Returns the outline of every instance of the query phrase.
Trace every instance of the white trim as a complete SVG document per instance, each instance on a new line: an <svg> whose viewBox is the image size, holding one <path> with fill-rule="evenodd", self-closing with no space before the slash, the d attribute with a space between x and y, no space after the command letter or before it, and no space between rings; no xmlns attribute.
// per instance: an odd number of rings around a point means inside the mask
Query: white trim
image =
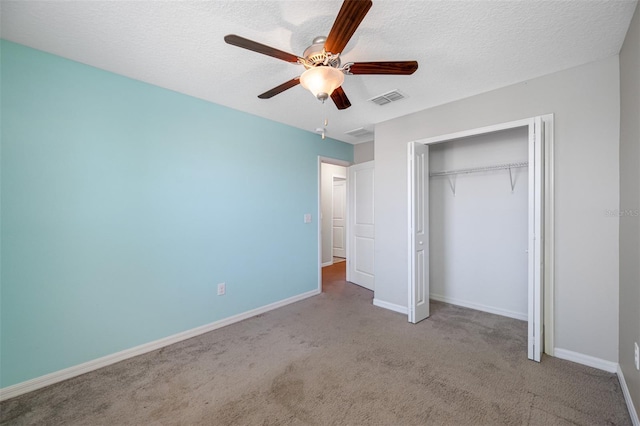
<svg viewBox="0 0 640 426"><path fill-rule="evenodd" d="M324 267L331 266L333 265L333 261L329 261L329 262L322 263L322 265L320 266Z"/></svg>
<svg viewBox="0 0 640 426"><path fill-rule="evenodd" d="M473 129L427 138L415 141L422 144L430 144L449 141L450 140L462 138L496 132L509 129L528 126L530 122L530 119L523 119L474 129Z"/></svg>
<svg viewBox="0 0 640 426"><path fill-rule="evenodd" d="M591 367L612 373L617 373L618 363L594 357L580 353L556 347L554 350L555 357L574 362Z"/></svg>
<svg viewBox="0 0 640 426"><path fill-rule="evenodd" d="M544 298L544 237L542 233L544 228L544 189L542 185L544 181L544 161L543 154L544 146L543 121L541 117L536 117L532 118L528 128L529 134L529 164L534 166L529 168L529 224L528 305L528 335L529 339L528 352L529 359L540 362L544 346L543 336L544 310L543 302Z"/></svg>
<svg viewBox="0 0 640 426"><path fill-rule="evenodd" d="M354 164L353 163L343 160L332 158L330 157L318 156L319 163L324 163L336 165L345 167L349 167Z"/></svg>
<svg viewBox="0 0 640 426"><path fill-rule="evenodd" d="M633 426L640 426L640 420L637 413L634 405L622 371L618 363L616 373L618 377L625 400Z"/></svg>
<svg viewBox="0 0 640 426"><path fill-rule="evenodd" d="M545 208L543 225L544 229L544 277L543 325L544 353L554 357L555 335L555 257L555 193L554 138L554 114L540 116L544 123L544 199Z"/></svg>
<svg viewBox="0 0 640 426"><path fill-rule="evenodd" d="M379 299L374 298L373 301L373 305L379 307L393 311L402 314L407 315L408 311L407 307L406 307L388 302L383 301Z"/></svg>
<svg viewBox="0 0 640 426"><path fill-rule="evenodd" d="M499 315L524 321L528 321L528 317L527 313L522 313L493 307L446 296L430 293L430 299L451 304L468 308L493 314Z"/></svg>
<svg viewBox="0 0 640 426"><path fill-rule="evenodd" d="M232 324L255 316L319 294L319 290L313 290L301 294L223 319L157 340L115 353L80 364L0 389L0 402L47 386L63 381L136 356L156 350L161 348Z"/></svg>
<svg viewBox="0 0 640 426"><path fill-rule="evenodd" d="M538 159L539 144L535 144L539 139L540 130L536 128L540 120L532 119L528 127L528 154L529 163L533 166L528 168L528 248L527 252L528 262L528 284L527 288L528 300L528 358L537 362L541 362L541 353L539 341L539 333L542 329L542 324L538 323L540 319L540 303L541 286L539 265L540 255L538 242L540 237L538 222L540 207L538 202L541 194L538 182L540 175Z"/></svg>

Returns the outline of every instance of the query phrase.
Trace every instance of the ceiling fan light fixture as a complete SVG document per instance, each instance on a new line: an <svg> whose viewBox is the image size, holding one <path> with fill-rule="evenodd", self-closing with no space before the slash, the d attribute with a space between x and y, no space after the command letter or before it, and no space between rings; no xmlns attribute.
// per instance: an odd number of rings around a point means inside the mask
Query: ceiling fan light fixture
<svg viewBox="0 0 640 426"><path fill-rule="evenodd" d="M300 77L296 77L259 95L259 99L269 99L299 84L311 92L315 97L323 102L330 97L339 111L350 107L351 103L341 86L344 80L344 74L353 75L412 75L418 68L418 61L385 61L348 63L341 67L341 54L362 21L365 17L372 5L372 0L343 0L343 3L327 36L321 36L314 38L311 45L304 52L302 57L275 48L234 34L229 34L224 37L226 43L287 62L298 65L302 65L306 70Z"/></svg>
<svg viewBox="0 0 640 426"><path fill-rule="evenodd" d="M344 81L344 74L338 69L328 66L316 66L305 71L300 77L300 83L304 88L308 90L317 98L324 101L332 94L334 90L341 86Z"/></svg>

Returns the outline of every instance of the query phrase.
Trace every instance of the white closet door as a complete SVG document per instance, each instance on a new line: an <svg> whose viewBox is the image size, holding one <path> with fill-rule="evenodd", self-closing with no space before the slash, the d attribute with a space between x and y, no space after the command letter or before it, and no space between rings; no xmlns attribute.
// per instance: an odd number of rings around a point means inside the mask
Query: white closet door
<svg viewBox="0 0 640 426"><path fill-rule="evenodd" d="M374 161L349 166L349 196L350 200L348 209L349 223L347 229L349 233L347 280L373 291L374 287L374 168Z"/></svg>
<svg viewBox="0 0 640 426"><path fill-rule="evenodd" d="M528 255L529 253L528 271L528 358L540 362L543 350L543 282L544 260L543 251L544 243L543 238L544 234L543 229L544 196L543 167L539 167L543 161L544 131L542 118L538 117L531 120L529 128L529 236Z"/></svg>
<svg viewBox="0 0 640 426"><path fill-rule="evenodd" d="M430 315L429 306L429 152L428 145L421 144L413 142L409 144L408 162L409 178L410 216L409 272L410 286L408 306L408 322L416 323L425 319Z"/></svg>

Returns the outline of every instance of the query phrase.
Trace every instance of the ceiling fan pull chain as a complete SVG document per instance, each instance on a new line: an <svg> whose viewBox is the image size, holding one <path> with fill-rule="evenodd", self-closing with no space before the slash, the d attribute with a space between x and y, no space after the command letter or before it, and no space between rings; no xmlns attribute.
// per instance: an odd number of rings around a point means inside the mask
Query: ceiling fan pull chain
<svg viewBox="0 0 640 426"><path fill-rule="evenodd" d="M328 118L325 118L323 122L323 127L320 127L316 129L316 132L320 134L323 141L324 139L325 141L326 133L326 128L328 124ZM325 106L322 107L324 112L326 112ZM322 100L323 105L324 105L324 100Z"/></svg>
<svg viewBox="0 0 640 426"><path fill-rule="evenodd" d="M326 112L326 105L323 100L323 107L325 114L324 113L325 117L323 124L324 124L323 129L322 136L322 140L326 139L325 138L326 128L328 124L328 120Z"/></svg>

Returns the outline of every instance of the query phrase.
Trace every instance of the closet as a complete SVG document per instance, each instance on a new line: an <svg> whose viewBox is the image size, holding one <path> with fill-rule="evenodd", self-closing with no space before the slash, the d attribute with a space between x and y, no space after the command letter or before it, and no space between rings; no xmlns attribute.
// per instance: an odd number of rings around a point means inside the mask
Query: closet
<svg viewBox="0 0 640 426"><path fill-rule="evenodd" d="M467 307L527 321L528 304L528 200L529 194L528 175L529 131L526 126L432 144L429 148L429 263L430 299Z"/></svg>
<svg viewBox="0 0 640 426"><path fill-rule="evenodd" d="M553 243L554 239L553 202L553 115L541 116L442 135L411 142L407 144L408 198L408 321L415 324L430 316L430 298L511 317L527 320L528 330L527 354L529 359L540 362L545 338L543 322L547 325L549 342L553 342Z"/></svg>

